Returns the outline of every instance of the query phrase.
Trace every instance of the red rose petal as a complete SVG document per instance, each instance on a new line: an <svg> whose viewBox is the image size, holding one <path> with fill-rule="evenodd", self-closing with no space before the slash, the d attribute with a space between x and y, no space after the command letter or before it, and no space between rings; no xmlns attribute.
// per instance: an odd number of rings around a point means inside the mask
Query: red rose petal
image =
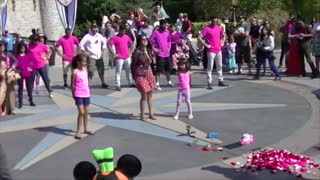
<svg viewBox="0 0 320 180"><path fill-rule="evenodd" d="M250 153L247 157L247 160L243 167L245 167L247 171L248 170L257 171L264 169L268 169L272 173L274 173L279 170L280 171L287 172L291 174L295 175L298 177L302 177L301 173L303 173L308 172L307 167L312 168L316 168L320 166L317 164L309 157L292 153L286 150L280 149L276 149L268 148L270 149L266 149Z"/></svg>
<svg viewBox="0 0 320 180"><path fill-rule="evenodd" d="M229 163L233 166L235 166L237 164L234 162Z"/></svg>

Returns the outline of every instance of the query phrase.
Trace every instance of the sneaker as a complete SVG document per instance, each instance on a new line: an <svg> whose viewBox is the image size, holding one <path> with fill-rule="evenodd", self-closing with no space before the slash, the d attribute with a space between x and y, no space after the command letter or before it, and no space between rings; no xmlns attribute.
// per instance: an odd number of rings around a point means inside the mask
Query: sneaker
<svg viewBox="0 0 320 180"><path fill-rule="evenodd" d="M177 116L176 114L173 118L173 120L178 120L179 118L178 114Z"/></svg>
<svg viewBox="0 0 320 180"><path fill-rule="evenodd" d="M161 91L162 89L159 84L156 88L156 90Z"/></svg>
<svg viewBox="0 0 320 180"><path fill-rule="evenodd" d="M168 86L172 87L176 86L172 83L171 79L169 82L168 80Z"/></svg>
<svg viewBox="0 0 320 180"><path fill-rule="evenodd" d="M104 88L105 89L109 87L107 84L103 83L101 86L101 88Z"/></svg>
<svg viewBox="0 0 320 180"><path fill-rule="evenodd" d="M208 83L208 89L212 90L213 89L212 84L213 83Z"/></svg>
<svg viewBox="0 0 320 180"><path fill-rule="evenodd" d="M121 87L116 87L116 91L121 91Z"/></svg>
<svg viewBox="0 0 320 180"><path fill-rule="evenodd" d="M49 93L49 97L52 98L53 98L53 94L51 93Z"/></svg>
<svg viewBox="0 0 320 180"><path fill-rule="evenodd" d="M313 79L317 78L319 75L316 71L314 74L313 72L310 78Z"/></svg>
<svg viewBox="0 0 320 180"><path fill-rule="evenodd" d="M175 87L175 85L171 83L168 83L168 86L171 87Z"/></svg>
<svg viewBox="0 0 320 180"><path fill-rule="evenodd" d="M193 119L193 115L191 114L189 114L188 117L189 120L192 120Z"/></svg>
<svg viewBox="0 0 320 180"><path fill-rule="evenodd" d="M33 102L30 102L30 106L35 107L37 105Z"/></svg>
<svg viewBox="0 0 320 180"><path fill-rule="evenodd" d="M228 86L226 83L225 85L223 81L219 81L218 84L218 86L223 87Z"/></svg>
<svg viewBox="0 0 320 180"><path fill-rule="evenodd" d="M68 84L65 83L64 86L64 88L68 88Z"/></svg>
<svg viewBox="0 0 320 180"><path fill-rule="evenodd" d="M230 74L234 73L234 70L230 70L229 73L232 73Z"/></svg>
<svg viewBox="0 0 320 180"><path fill-rule="evenodd" d="M253 79L254 80L260 80L260 77L256 75L255 75Z"/></svg>

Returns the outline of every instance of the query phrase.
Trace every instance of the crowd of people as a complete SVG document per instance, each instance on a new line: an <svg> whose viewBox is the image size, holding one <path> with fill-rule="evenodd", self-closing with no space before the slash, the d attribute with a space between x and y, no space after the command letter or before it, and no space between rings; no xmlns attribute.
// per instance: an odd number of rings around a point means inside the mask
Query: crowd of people
<svg viewBox="0 0 320 180"><path fill-rule="evenodd" d="M121 70L125 70L129 87L136 88L140 95L140 120L157 120L152 109L152 93L154 89L161 91L160 76L164 73L167 85L173 87L178 87L176 112L173 117L174 121L179 119L181 102L184 98L188 108L188 119L193 119L190 87L192 81L190 60L192 47L192 23L186 13L180 13L175 23L169 24L166 20L165 14L161 13L161 6L157 5L151 17L147 16L141 7L129 12L129 18L124 20L118 15L114 13L109 16L104 16L101 29L95 21L80 41L72 34L71 29L67 28L64 35L56 41L53 49L48 46L46 36L38 30L33 29L28 43L23 40L18 33L15 39L6 30L0 42L0 95L1 115L8 114L15 114L15 84L18 84L18 108L23 108L23 89L25 85L30 106L36 106L33 96L33 89L38 93L39 78L42 78L49 97L53 98L52 89L50 85L49 68L49 59L54 50L62 59L63 75L63 88L70 88L78 110L77 122L76 139L81 139L81 129L83 124L85 134L94 135L88 125L88 117L90 101L90 85L96 68L101 82L101 89L110 87L105 81L105 63L111 69L115 70L115 81L116 91L121 91L122 86L121 79ZM249 75L253 75L253 79L257 80L266 73L266 58L276 81L281 79L281 72L284 64L287 75L307 76L304 63L305 57L312 71L311 78L317 78L319 74L320 48L320 23L315 23L311 26L304 23L301 18L290 15L287 22L280 28L282 35L280 64L276 68L274 51L275 47L275 33L268 19L263 20L252 19L249 26L244 17L239 17L239 24L235 26L227 20L222 20L217 17L211 17L208 24L204 24L200 30L197 39L197 50L203 52L203 64L206 74L208 89L213 89L212 71L216 69L218 80L218 86L228 86L224 81L223 72L243 74L243 64L247 64ZM173 83L171 75L177 75L178 81ZM149 113L147 118L145 114L145 107L147 103ZM71 69L70 87L68 83L68 74ZM316 59L315 65L311 58L312 52ZM253 67L254 63L257 67L254 75ZM256 62L253 61L252 55L256 56Z"/></svg>
<svg viewBox="0 0 320 180"><path fill-rule="evenodd" d="M182 95L187 101L189 112L189 119L193 119L190 96L191 73L185 73L190 71L190 65L193 47L192 42L192 23L186 13L180 13L175 23L169 24L166 20L166 14L161 11L161 6L157 5L149 18L140 7L128 12L128 19L124 19L115 13L103 17L101 29L95 21L80 40L72 34L71 29L67 28L64 35L57 40L52 49L47 44L47 39L40 29L33 29L27 44L18 33L15 38L5 30L0 45L2 81L0 100L2 114L15 114L15 96L14 85L18 84L18 109L23 107L23 88L26 87L30 106L35 106L33 95L33 89L38 94L39 79L42 78L49 97L53 97L50 84L49 69L49 59L54 50L62 59L64 88L69 88L68 81L68 75L71 68L71 89L76 98L87 98L80 100L75 98L77 106L88 106L90 102L90 90L84 90L82 86L89 86L96 68L101 82L101 89L110 87L105 81L105 68L115 70L115 86L117 91L121 91L121 71L125 70L129 87L136 87L141 94L140 105L141 119L145 121L144 108L146 101L149 109L149 118L156 120L152 110L152 89L161 91L160 76L164 73L168 86L178 86L177 112L173 119L178 119ZM197 52L203 52L202 62L207 75L208 89L213 89L212 72L215 68L218 78L218 86L228 86L224 81L223 72L243 74L243 64L247 64L248 74L254 76L255 81L266 74L266 59L268 59L270 69L276 80L281 80L281 71L285 70L288 75L306 76L304 58L308 62L312 71L311 78L315 78L319 76L320 44L320 22L309 25L305 24L300 17L290 15L287 22L280 27L281 37L281 55L278 69L275 64L275 33L272 28L271 23L268 19L260 20L253 18L250 24L246 23L245 17L239 17L239 23L235 26L227 20L216 17L211 17L208 23L203 25L198 33L197 42ZM72 65L72 61L83 58L88 59L86 64L82 63L88 74L88 84L78 85L78 75L77 64ZM78 107L79 111L78 119L86 119L87 110ZM178 75L178 82L172 82L171 75ZM312 52L316 58L315 65L311 58ZM254 63L256 68L255 75L252 70ZM92 132L87 129L85 121L85 132ZM80 53L85 57L75 56ZM80 139L79 131L76 137ZM257 58L254 62L253 55Z"/></svg>

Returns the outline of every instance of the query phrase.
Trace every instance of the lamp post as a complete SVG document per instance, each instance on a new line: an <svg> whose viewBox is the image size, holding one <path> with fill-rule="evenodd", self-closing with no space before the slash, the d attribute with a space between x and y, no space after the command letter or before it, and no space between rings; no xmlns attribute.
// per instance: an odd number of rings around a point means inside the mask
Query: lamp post
<svg viewBox="0 0 320 180"><path fill-rule="evenodd" d="M234 25L235 27L237 23L236 22L236 9L238 5L238 0L231 0L232 9L233 13L233 19Z"/></svg>

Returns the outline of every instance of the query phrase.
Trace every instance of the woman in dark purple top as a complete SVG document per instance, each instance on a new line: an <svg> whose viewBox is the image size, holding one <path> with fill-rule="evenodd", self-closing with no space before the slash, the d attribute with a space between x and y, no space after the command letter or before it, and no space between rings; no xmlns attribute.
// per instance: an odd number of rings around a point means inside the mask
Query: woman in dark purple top
<svg viewBox="0 0 320 180"><path fill-rule="evenodd" d="M185 39L185 38L181 33L177 31L177 29L176 25L171 25L170 27L170 31L171 45L172 43L171 49L172 53L171 51L171 56L174 52L172 51L176 49L176 45L181 39Z"/></svg>

